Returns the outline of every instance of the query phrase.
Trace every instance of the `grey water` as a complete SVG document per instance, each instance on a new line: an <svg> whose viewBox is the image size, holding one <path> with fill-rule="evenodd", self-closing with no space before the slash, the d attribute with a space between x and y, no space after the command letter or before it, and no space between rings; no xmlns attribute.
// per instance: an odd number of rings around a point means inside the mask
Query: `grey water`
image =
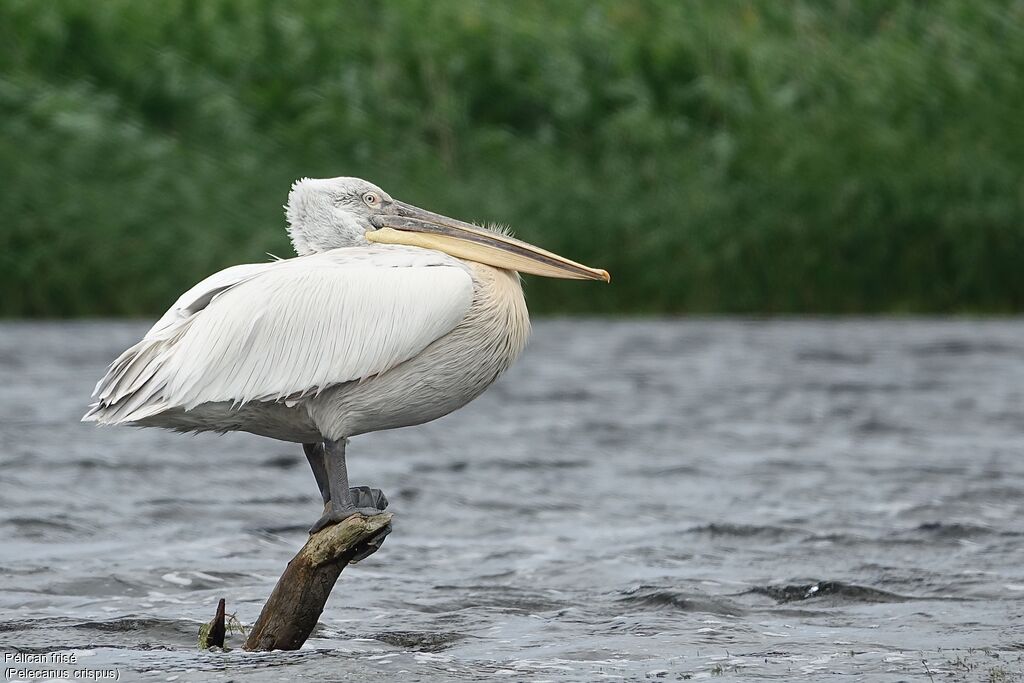
<svg viewBox="0 0 1024 683"><path fill-rule="evenodd" d="M250 625L320 509L319 497L299 446L244 435L196 436L78 424L102 368L147 327L141 322L3 323L0 327L0 650L75 661L33 666L97 677L115 671L121 680L565 681L727 679L1018 680L1024 663L1024 320L541 320L521 361L480 399L442 420L423 426L357 437L348 448L352 481L382 487L390 497L395 529L377 554L344 571L313 638L297 653L246 654L233 634L228 652L198 652L196 634L222 596L242 624Z"/></svg>

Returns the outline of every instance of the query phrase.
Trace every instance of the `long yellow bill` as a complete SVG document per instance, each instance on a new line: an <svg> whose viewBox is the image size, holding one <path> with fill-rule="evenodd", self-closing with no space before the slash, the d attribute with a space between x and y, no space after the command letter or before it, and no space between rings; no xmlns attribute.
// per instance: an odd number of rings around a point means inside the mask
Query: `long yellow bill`
<svg viewBox="0 0 1024 683"><path fill-rule="evenodd" d="M520 240L410 205L396 201L388 209L392 212L375 217L370 220L378 229L365 233L370 242L413 246L437 250L458 258L524 273L556 278L601 280L610 283L610 276L607 271L586 266Z"/></svg>

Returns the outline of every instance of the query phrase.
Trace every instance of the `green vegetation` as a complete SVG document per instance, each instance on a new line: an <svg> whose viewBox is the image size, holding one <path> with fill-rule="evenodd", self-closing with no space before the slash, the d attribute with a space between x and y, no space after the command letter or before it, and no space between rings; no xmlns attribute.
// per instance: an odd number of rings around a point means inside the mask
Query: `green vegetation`
<svg viewBox="0 0 1024 683"><path fill-rule="evenodd" d="M244 0L66 1L4 0L0 9L0 312L8 316L138 315L158 313L191 283L226 265L289 253L281 208L291 181L300 176L358 175L378 183L398 197L467 219L508 223L524 238L613 273L612 286L529 279L527 293L535 310L551 312L1007 312L1024 310L1024 4L1018 1L834 2L517 1L261 2Z"/></svg>

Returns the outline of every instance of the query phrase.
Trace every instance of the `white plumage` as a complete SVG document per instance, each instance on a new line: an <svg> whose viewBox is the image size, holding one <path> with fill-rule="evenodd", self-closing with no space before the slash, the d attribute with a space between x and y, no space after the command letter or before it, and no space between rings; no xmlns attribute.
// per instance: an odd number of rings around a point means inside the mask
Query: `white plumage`
<svg viewBox="0 0 1024 683"><path fill-rule="evenodd" d="M95 394L99 401L86 418L101 423L136 422L173 407L190 410L204 403L227 401L240 406L252 401L294 401L336 385L377 375L420 353L430 343L452 330L468 311L473 295L473 280L468 267L444 254L403 247L363 247L332 250L324 253L261 264L249 264L220 271L191 289L156 323L143 340L125 352L98 383Z"/></svg>

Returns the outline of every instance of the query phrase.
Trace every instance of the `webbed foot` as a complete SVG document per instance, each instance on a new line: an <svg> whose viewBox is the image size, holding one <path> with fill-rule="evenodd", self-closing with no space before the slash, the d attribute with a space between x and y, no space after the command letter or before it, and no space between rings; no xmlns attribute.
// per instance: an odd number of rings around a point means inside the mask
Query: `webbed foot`
<svg viewBox="0 0 1024 683"><path fill-rule="evenodd" d="M325 504L324 513L309 530L309 534L314 534L326 527L340 522L356 514L371 516L382 512L388 507L388 501L384 493L379 489L363 486L349 488L348 504L336 504L333 499Z"/></svg>

